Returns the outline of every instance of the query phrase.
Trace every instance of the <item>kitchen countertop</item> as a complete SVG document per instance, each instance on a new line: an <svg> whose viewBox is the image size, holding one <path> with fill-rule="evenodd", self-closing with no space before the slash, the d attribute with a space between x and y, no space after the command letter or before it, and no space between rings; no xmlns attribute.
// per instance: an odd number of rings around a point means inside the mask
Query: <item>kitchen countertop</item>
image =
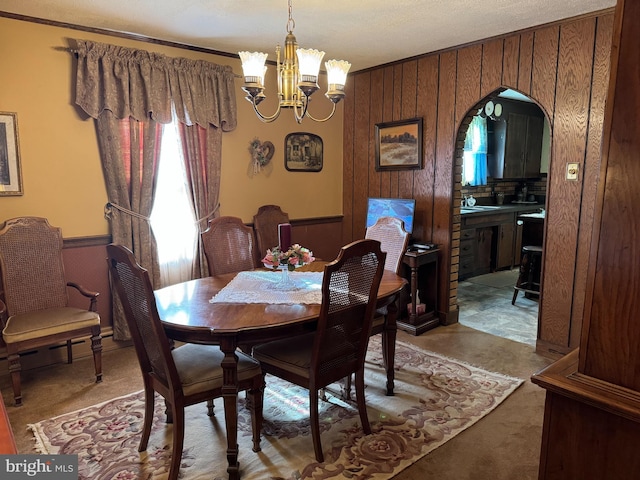
<svg viewBox="0 0 640 480"><path fill-rule="evenodd" d="M483 214L481 215L495 214L507 212L524 212L539 211L544 208L544 204L514 203L509 204L499 205L477 205L473 207L461 207L460 211L461 215L474 215Z"/></svg>

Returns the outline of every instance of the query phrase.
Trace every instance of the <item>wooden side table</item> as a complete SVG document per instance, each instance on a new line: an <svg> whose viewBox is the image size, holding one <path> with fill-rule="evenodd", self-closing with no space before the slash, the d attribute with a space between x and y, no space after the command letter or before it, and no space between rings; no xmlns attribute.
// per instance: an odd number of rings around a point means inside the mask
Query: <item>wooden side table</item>
<svg viewBox="0 0 640 480"><path fill-rule="evenodd" d="M438 283L438 265L440 250L436 249L405 252L402 263L409 269L410 276L411 306L407 316L401 315L397 322L398 328L414 335L419 335L439 325L440 323L437 313ZM418 296L421 303L425 305L424 313L418 313L417 302Z"/></svg>

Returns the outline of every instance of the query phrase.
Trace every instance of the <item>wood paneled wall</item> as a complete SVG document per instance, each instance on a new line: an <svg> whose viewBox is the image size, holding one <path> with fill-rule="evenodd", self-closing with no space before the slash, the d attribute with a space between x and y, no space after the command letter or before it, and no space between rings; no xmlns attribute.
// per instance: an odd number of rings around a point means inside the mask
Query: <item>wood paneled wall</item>
<svg viewBox="0 0 640 480"><path fill-rule="evenodd" d="M611 70L603 132L601 169L593 225L593 243L587 277L587 289L580 347L532 377L532 381L546 389L546 397L540 460L539 480L563 480L640 479L640 458L637 453L640 440L640 325L637 318L640 307L640 237L639 233L640 195L636 182L639 175L640 125L636 120L640 106L640 88L638 62L640 55L640 0L618 0L613 28L610 66Z"/></svg>
<svg viewBox="0 0 640 480"><path fill-rule="evenodd" d="M343 244L364 236L367 196L414 197L418 201L414 238L439 244L442 250L439 277L439 306L441 321L446 324L457 321L457 285L459 230L460 169L458 131L468 114L497 90L510 88L530 96L542 109L550 121L552 150L547 189L547 213L538 350L563 354L578 345L583 310L587 264L599 165L613 16L611 10L450 50L418 57L352 74L348 81L344 125L344 206ZM375 172L375 124L412 117L423 117L423 169L393 172ZM580 168L579 181L565 181L566 162L577 162Z"/></svg>

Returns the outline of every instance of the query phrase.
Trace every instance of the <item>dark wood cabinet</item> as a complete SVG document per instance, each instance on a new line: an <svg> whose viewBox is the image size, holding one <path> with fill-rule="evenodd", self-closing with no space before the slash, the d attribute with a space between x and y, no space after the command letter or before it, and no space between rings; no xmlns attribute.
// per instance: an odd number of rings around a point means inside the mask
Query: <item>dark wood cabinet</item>
<svg viewBox="0 0 640 480"><path fill-rule="evenodd" d="M462 222L460 249L460 263L458 276L460 280L479 275L489 273L495 268L496 246L500 232L499 226L504 222L513 225L513 212L487 214L475 213L471 215L463 215ZM502 248L508 248L505 241Z"/></svg>
<svg viewBox="0 0 640 480"><path fill-rule="evenodd" d="M474 275L480 275L491 272L492 256L493 227L484 227L476 229L476 255L474 265Z"/></svg>
<svg viewBox="0 0 640 480"><path fill-rule="evenodd" d="M544 118L530 114L510 113L507 118L507 122L504 152L504 165L503 178L524 178L539 177L540 171Z"/></svg>
<svg viewBox="0 0 640 480"><path fill-rule="evenodd" d="M481 228L466 228L461 231L461 242L459 278L463 279L491 272L492 246L493 231L491 227L483 227Z"/></svg>
<svg viewBox="0 0 640 480"><path fill-rule="evenodd" d="M461 231L459 270L459 279L464 279L473 276L475 271L476 241L476 228L466 228Z"/></svg>
<svg viewBox="0 0 640 480"><path fill-rule="evenodd" d="M514 264L514 252L515 230L516 226L513 221L511 221L500 224L497 229L496 248L496 257L495 266L496 270L511 268Z"/></svg>
<svg viewBox="0 0 640 480"><path fill-rule="evenodd" d="M469 214L461 214L461 227L459 265L458 275L459 281L464 279L498 270L512 268L520 264L520 252L522 245L522 235L523 229L518 220L519 215L526 213L536 213L540 211L541 205L534 206L507 206L487 211L479 211ZM541 227L540 232L542 232L544 219L540 219Z"/></svg>
<svg viewBox="0 0 640 480"><path fill-rule="evenodd" d="M519 179L539 177L541 162L544 125L544 114L534 103L507 101L503 102L504 110L503 119L495 120L488 120L488 175L496 179Z"/></svg>

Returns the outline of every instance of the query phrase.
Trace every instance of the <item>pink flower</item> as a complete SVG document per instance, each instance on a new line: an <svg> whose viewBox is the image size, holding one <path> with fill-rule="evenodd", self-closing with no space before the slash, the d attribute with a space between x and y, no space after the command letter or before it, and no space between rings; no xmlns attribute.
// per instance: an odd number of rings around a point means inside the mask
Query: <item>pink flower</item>
<svg viewBox="0 0 640 480"><path fill-rule="evenodd" d="M263 264L272 266L273 268L277 268L280 263L279 252L277 251L273 251L270 249L268 249L266 254L262 261Z"/></svg>
<svg viewBox="0 0 640 480"><path fill-rule="evenodd" d="M309 249L305 248L298 244L294 244L287 250L283 252L276 246L267 250L266 256L262 259L262 263L268 268L270 267L276 269L282 265L287 265L289 270L294 270L298 266L313 262L315 259L312 253Z"/></svg>

